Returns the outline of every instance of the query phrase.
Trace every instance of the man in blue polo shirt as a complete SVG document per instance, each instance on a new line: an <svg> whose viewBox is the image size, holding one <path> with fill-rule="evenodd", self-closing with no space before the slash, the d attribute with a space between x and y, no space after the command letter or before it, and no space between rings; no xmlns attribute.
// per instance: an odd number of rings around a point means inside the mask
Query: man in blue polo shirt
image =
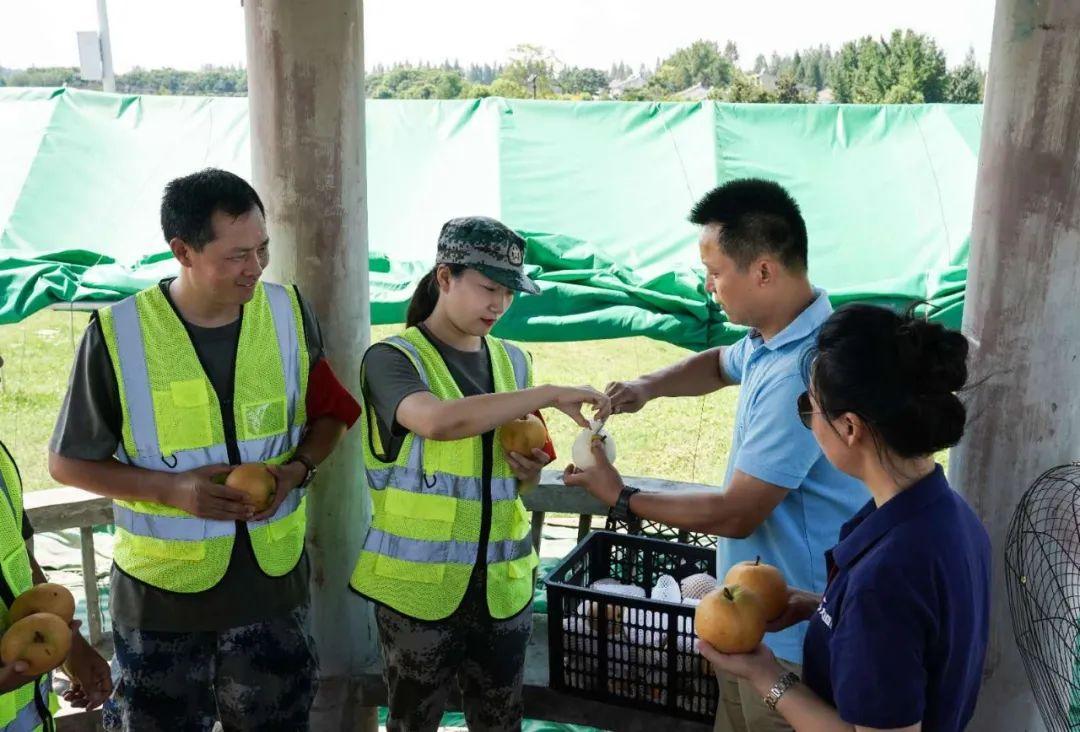
<svg viewBox="0 0 1080 732"><path fill-rule="evenodd" d="M614 413L634 413L655 397L700 396L727 386L741 385L731 450L723 492L641 493L624 484L614 468L605 466L565 475L566 484L582 486L623 514L718 536L718 573L722 576L734 563L758 558L781 569L789 585L822 593L826 584L825 551L835 544L840 528L870 497L864 485L832 467L798 416L797 399L804 389L802 358L832 310L825 292L812 286L807 275L807 231L796 201L776 182L743 178L711 190L693 209L690 219L701 227L700 256L707 271L706 288L732 322L751 327L747 335L732 346L707 350L660 371L608 387ZM750 683L722 678L722 702L717 712L716 729L721 732L768 732L792 729L778 714L769 711ZM800 670L806 622L765 637L775 655L791 670Z"/></svg>

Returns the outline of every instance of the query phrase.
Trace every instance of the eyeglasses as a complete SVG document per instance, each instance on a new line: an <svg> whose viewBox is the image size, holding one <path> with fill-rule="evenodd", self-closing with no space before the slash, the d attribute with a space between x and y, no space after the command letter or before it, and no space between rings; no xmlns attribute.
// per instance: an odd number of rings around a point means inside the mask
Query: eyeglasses
<svg viewBox="0 0 1080 732"><path fill-rule="evenodd" d="M812 416L815 414L825 414L820 411L815 411L808 392L804 392L797 398L797 406L800 419L806 429L811 429L812 425Z"/></svg>

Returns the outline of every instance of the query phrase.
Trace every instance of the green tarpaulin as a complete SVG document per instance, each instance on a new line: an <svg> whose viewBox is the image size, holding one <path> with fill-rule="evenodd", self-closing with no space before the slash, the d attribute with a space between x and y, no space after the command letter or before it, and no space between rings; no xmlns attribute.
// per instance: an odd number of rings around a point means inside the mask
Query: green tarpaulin
<svg viewBox="0 0 1080 732"><path fill-rule="evenodd" d="M730 341L739 335L703 294L694 227L685 221L690 205L710 188L733 177L756 176L779 180L801 203L810 231L812 279L839 303L856 299L895 304L927 299L949 325L958 325L962 308L981 117L979 106L736 105L713 103L542 102L491 98L477 101L368 101L368 180L372 317L375 323L400 322L414 283L431 264L439 226L453 215L495 215L528 237L528 261L544 293L518 299L498 327L498 334L524 340L575 340L643 334L695 349ZM117 299L175 270L158 225L159 196L166 180L205 166L222 166L247 177L251 167L246 99L128 96L58 89L0 89L0 323L12 323L52 303Z"/></svg>

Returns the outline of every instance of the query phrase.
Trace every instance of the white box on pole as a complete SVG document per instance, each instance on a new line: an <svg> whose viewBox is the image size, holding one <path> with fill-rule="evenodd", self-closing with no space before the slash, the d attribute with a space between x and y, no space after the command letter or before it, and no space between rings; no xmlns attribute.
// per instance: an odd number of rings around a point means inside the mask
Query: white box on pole
<svg viewBox="0 0 1080 732"><path fill-rule="evenodd" d="M80 64L80 77L87 81L101 81L103 77L103 68L99 35L97 31L79 31L77 36Z"/></svg>

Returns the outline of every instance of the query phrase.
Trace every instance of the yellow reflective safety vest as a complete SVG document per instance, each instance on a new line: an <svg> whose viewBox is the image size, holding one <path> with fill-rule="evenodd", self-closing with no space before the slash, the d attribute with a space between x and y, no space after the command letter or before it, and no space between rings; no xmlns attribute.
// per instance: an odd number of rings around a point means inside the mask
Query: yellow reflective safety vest
<svg viewBox="0 0 1080 732"><path fill-rule="evenodd" d="M299 301L294 288L259 282L251 301L243 306L236 357L232 410L234 429L227 434L220 401L200 361L186 327L158 284L99 312L100 323L116 376L123 416L122 442L115 457L123 462L146 469L177 473L213 464L282 463L292 456L305 425L308 356ZM156 588L193 594L216 586L228 568L237 527L234 521L206 520L163 504L118 500L114 502L114 562L127 574ZM269 576L281 576L294 569L303 552L306 510L305 491L296 488L269 519L247 524L257 565Z"/></svg>
<svg viewBox="0 0 1080 732"><path fill-rule="evenodd" d="M0 513L0 567L3 577L0 589L2 612L0 619L0 634L9 628L8 610L14 599L33 586L33 580L29 557L22 534L22 521L23 513L21 479L14 461L4 445L0 443ZM43 729L51 723L52 714L58 709L58 698L52 693L51 674L44 674L34 683L29 683L13 691L0 695L0 730L7 732L30 732Z"/></svg>
<svg viewBox="0 0 1080 732"><path fill-rule="evenodd" d="M453 614L461 603L479 556L484 497L482 436L450 441L426 440L410 432L394 462L382 461L374 444L377 435L372 410L366 409L368 429L363 441L367 480L372 501L372 521L350 583L354 590L403 614L422 620L441 620ZM532 543L529 517L517 492L517 481L495 437L490 487L491 519L486 545L487 604L493 618L513 617L527 606L533 594L533 571L539 562ZM423 382L436 397L445 401L463 397L440 354L417 327L383 341L404 353L416 368ZM532 386L531 362L525 351L509 343L487 336L495 390L502 393Z"/></svg>

